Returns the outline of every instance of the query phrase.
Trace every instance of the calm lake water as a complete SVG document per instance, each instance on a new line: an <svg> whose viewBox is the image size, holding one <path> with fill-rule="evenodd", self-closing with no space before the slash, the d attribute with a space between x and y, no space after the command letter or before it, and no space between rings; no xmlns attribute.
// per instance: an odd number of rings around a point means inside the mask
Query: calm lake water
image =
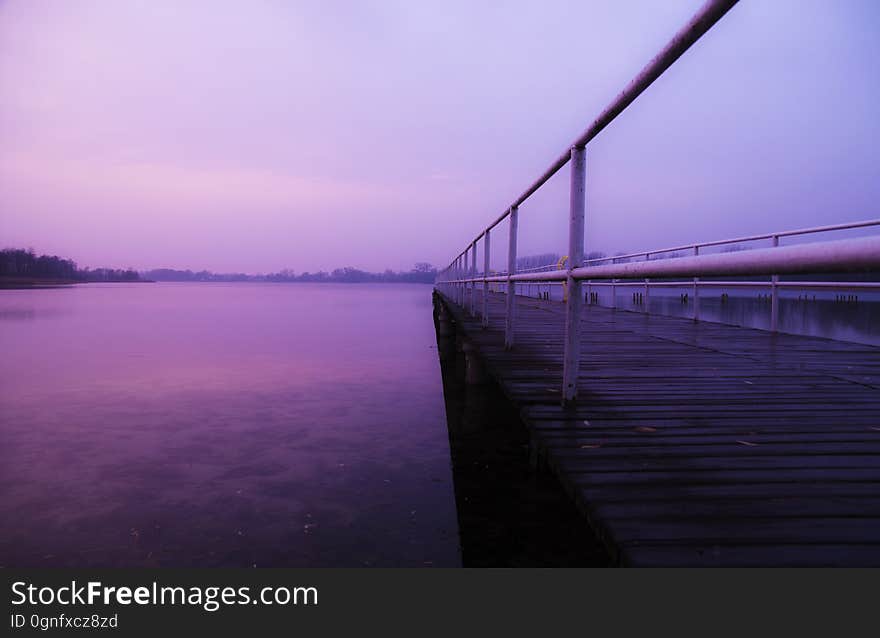
<svg viewBox="0 0 880 638"><path fill-rule="evenodd" d="M458 565L460 553L442 382L431 310L430 285L159 284L93 284L57 289L0 291L0 566L255 566Z"/></svg>

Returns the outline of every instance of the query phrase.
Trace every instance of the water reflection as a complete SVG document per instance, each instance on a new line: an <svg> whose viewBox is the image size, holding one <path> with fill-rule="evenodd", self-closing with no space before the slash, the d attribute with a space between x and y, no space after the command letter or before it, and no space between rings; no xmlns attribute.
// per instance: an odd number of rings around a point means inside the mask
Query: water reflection
<svg viewBox="0 0 880 638"><path fill-rule="evenodd" d="M442 390L431 312L431 287L418 285L204 284L91 284L73 289L0 291L0 313L29 308L43 321L8 321L0 332L0 566L411 566L460 564L456 518Z"/></svg>
<svg viewBox="0 0 880 638"><path fill-rule="evenodd" d="M51 319L59 317L69 313L57 308L40 308L39 310L32 307L5 307L0 309L0 322L5 321L33 321L39 319Z"/></svg>

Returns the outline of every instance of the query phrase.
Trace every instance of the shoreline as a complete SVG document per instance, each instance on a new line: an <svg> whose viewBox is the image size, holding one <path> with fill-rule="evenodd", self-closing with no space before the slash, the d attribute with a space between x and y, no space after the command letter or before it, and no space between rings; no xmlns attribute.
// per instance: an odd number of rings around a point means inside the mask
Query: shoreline
<svg viewBox="0 0 880 638"><path fill-rule="evenodd" d="M107 281L90 281L59 278L12 277L0 277L0 290L21 289L58 288L71 286L77 284L104 283L156 283L152 280L141 280L125 281L121 280Z"/></svg>

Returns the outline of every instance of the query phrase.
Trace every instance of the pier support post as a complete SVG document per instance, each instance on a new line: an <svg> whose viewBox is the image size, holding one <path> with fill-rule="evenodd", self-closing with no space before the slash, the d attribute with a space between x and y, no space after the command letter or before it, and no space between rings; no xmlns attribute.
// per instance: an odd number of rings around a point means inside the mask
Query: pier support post
<svg viewBox="0 0 880 638"><path fill-rule="evenodd" d="M468 340L464 340L461 345L465 360L465 383L468 385L481 385L485 383L487 378L483 364L472 342Z"/></svg>
<svg viewBox="0 0 880 638"><path fill-rule="evenodd" d="M518 217L518 206L510 208L509 223L508 277L507 286L506 309L505 336L505 349L511 349L514 344L515 316L515 283L510 277L515 274L516 270L517 237Z"/></svg>
<svg viewBox="0 0 880 638"><path fill-rule="evenodd" d="M437 333L438 355L441 362L455 361L455 327L451 316L446 308L444 302L439 302L436 322L437 328Z"/></svg>
<svg viewBox="0 0 880 638"><path fill-rule="evenodd" d="M584 236L586 160L584 147L572 147L571 152L570 212L569 226L568 275L567 279L568 297L565 312L565 333L562 398L564 404L576 400L580 358L580 350L581 314L583 299L580 281L572 277L572 270L581 266L584 253Z"/></svg>
<svg viewBox="0 0 880 638"><path fill-rule="evenodd" d="M438 316L437 322L438 326L438 334L442 337L448 337L454 335L454 329L451 317L445 307L441 306Z"/></svg>
<svg viewBox="0 0 880 638"><path fill-rule="evenodd" d="M467 356L465 350L466 339L461 332L457 332L452 340L454 342L455 360L455 376L460 382L465 380L467 372Z"/></svg>
<svg viewBox="0 0 880 638"><path fill-rule="evenodd" d="M485 279L482 288L482 327L487 329L489 325L488 292L489 284ZM490 268L490 230L486 230L484 244L484 278L488 279Z"/></svg>

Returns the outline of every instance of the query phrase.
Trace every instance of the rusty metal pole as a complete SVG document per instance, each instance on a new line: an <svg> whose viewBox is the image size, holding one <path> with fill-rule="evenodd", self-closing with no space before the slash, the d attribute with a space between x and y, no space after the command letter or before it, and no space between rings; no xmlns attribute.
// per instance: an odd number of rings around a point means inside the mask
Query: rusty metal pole
<svg viewBox="0 0 880 638"><path fill-rule="evenodd" d="M507 284L505 336L505 349L511 349L514 344L515 316L516 305L515 304L515 283L510 277L515 274L516 268L517 238L518 214L518 207L514 206L510 208L509 221L508 277Z"/></svg>
<svg viewBox="0 0 880 638"><path fill-rule="evenodd" d="M571 272L582 264L584 252L584 243L586 167L585 148L575 146L571 150L570 213L569 224L568 275L567 280L568 298L565 311L565 333L562 398L564 403L573 402L576 398L580 359L581 314L583 299L580 280L574 279Z"/></svg>

